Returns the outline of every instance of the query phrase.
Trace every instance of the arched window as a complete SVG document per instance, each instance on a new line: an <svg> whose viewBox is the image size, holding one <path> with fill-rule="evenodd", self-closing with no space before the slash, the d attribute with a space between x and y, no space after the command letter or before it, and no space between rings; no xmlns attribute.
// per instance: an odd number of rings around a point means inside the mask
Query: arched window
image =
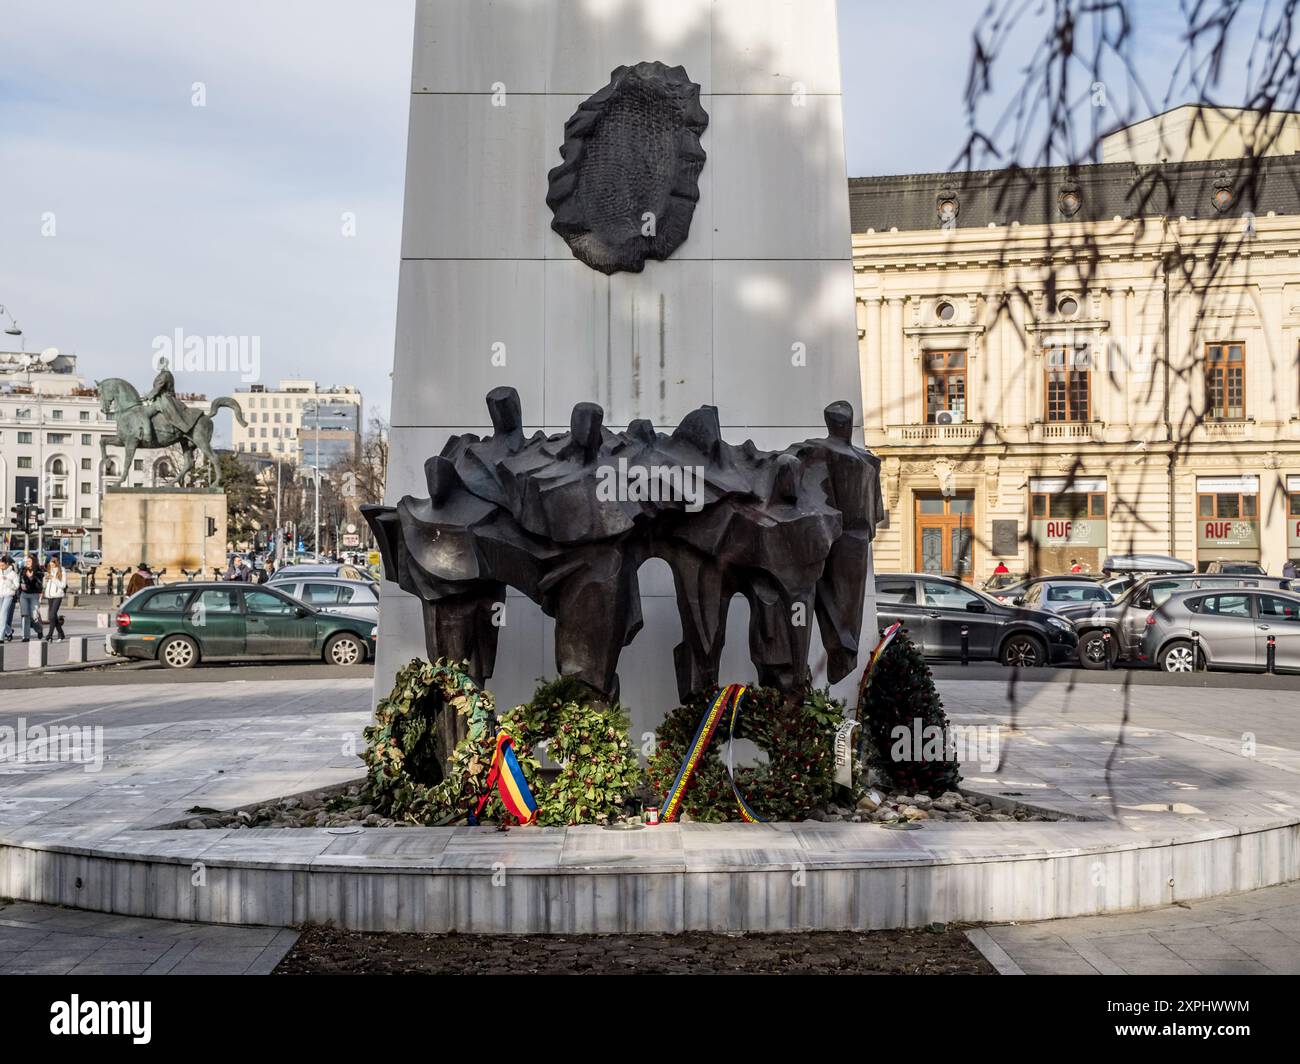
<svg viewBox="0 0 1300 1064"><path fill-rule="evenodd" d="M57 476L61 476L65 474L65 465L62 459L56 458L51 462L51 473Z"/></svg>
<svg viewBox="0 0 1300 1064"><path fill-rule="evenodd" d="M110 458L104 464L104 475L108 477L114 477L118 475L117 466L115 460Z"/></svg>

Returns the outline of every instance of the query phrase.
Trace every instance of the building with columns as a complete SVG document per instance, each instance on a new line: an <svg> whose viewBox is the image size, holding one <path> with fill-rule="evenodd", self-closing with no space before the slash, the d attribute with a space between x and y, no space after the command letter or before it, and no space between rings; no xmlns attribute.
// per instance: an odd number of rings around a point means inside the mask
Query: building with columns
<svg viewBox="0 0 1300 1064"><path fill-rule="evenodd" d="M890 522L875 541L878 571L934 571L981 583L1000 561L1014 572L1063 572L1075 563L1096 572L1108 553L1167 553L1205 567L1216 561L1255 561L1275 575L1300 552L1300 166L1290 154L1150 163L1152 130L1136 126L1107 140L1103 164L1070 168L905 175L851 181L860 353L867 368L864 401L866 443L880 456ZM1127 143L1143 158L1123 158Z"/></svg>

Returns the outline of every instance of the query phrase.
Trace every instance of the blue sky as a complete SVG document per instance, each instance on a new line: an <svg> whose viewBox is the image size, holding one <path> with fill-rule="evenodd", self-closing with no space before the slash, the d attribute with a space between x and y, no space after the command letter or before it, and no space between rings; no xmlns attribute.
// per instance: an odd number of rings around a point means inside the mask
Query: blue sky
<svg viewBox="0 0 1300 1064"><path fill-rule="evenodd" d="M98 0L0 0L0 299L20 320L29 352L53 346L78 354L87 375L149 380L153 337L174 333L260 336L264 381L297 375L360 386L369 406L387 412L396 298L413 0ZM974 26L985 0L839 0L849 172L860 175L948 169L968 132L963 96ZM1175 0L1143 0L1138 6L1138 53L1158 111L1164 104L1178 44ZM1031 14L1011 43L993 85L996 100L1013 99L1019 87L1017 51L1026 55L1041 26ZM214 395L240 386L237 374L180 375L180 387ZM1145 100L1132 101L1117 71L1110 111L1146 115ZM203 82L206 106L193 107L194 83ZM345 212L355 220L355 235L344 236Z"/></svg>

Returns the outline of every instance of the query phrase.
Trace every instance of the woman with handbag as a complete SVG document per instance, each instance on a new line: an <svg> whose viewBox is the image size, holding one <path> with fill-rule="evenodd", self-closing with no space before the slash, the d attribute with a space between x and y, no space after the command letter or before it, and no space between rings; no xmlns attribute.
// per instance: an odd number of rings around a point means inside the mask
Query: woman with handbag
<svg viewBox="0 0 1300 1064"><path fill-rule="evenodd" d="M48 618L49 632L46 642L54 642L57 634L58 641L64 641L66 638L60 613L61 604L67 589L67 578L64 570L58 559L54 558L49 563L44 584L44 592L48 605Z"/></svg>

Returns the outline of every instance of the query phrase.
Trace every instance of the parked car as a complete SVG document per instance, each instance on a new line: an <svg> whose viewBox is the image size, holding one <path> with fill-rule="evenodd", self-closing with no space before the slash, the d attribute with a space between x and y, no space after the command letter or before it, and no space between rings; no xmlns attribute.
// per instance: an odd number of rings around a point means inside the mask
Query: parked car
<svg viewBox="0 0 1300 1064"><path fill-rule="evenodd" d="M1107 574L1176 575L1190 575L1196 572L1195 565L1170 556L1139 554L1107 556L1102 565L1102 571Z"/></svg>
<svg viewBox="0 0 1300 1064"><path fill-rule="evenodd" d="M1208 574L1257 575L1267 575L1266 571L1259 563L1254 562L1216 560L1209 563L1205 571Z"/></svg>
<svg viewBox="0 0 1300 1064"><path fill-rule="evenodd" d="M320 658L333 665L354 665L373 657L377 627L373 621L350 615L317 610L270 587L218 582L193 582L146 588L127 600L116 615L116 628L106 639L112 655L158 661L168 668L184 669L206 660L240 658Z"/></svg>
<svg viewBox="0 0 1300 1064"><path fill-rule="evenodd" d="M1275 639L1275 666L1278 672L1300 672L1300 594L1274 590L1235 589L1210 592L1198 591L1175 593L1147 616L1141 654L1167 672L1191 672L1203 664L1205 668L1242 671L1261 671L1266 668L1269 638Z"/></svg>
<svg viewBox="0 0 1300 1064"><path fill-rule="evenodd" d="M77 559L75 567L78 571L84 572L88 572L92 569L103 565L103 556L101 551L97 550L86 550L81 552Z"/></svg>
<svg viewBox="0 0 1300 1064"><path fill-rule="evenodd" d="M379 615L379 597L376 585L368 581L361 582L338 579L330 577L313 577L274 581L274 588L317 609L329 612L342 612L378 621Z"/></svg>
<svg viewBox="0 0 1300 1064"><path fill-rule="evenodd" d="M877 615L882 627L899 620L926 658L953 659L960 657L962 627L967 629L969 659L974 660L995 660L1011 666L1026 667L1060 663L1074 658L1078 641L1071 624L1043 611L1006 605L954 579L922 574L876 575Z"/></svg>
<svg viewBox="0 0 1300 1064"><path fill-rule="evenodd" d="M981 590L1002 604L1011 604L1028 589L1032 581L1030 577L1026 575L1018 578L1011 577L1003 578L1007 581L996 586L990 586L988 582Z"/></svg>
<svg viewBox="0 0 1300 1064"><path fill-rule="evenodd" d="M1087 604L1063 608L1058 615L1074 624L1079 637L1079 663L1089 669L1103 669L1124 661L1140 661L1147 616L1176 592L1201 589L1255 587L1288 590L1290 582L1279 578L1220 575L1170 575L1141 579L1111 604Z"/></svg>
<svg viewBox="0 0 1300 1064"><path fill-rule="evenodd" d="M1024 591L1012 598L1012 604L1056 613L1070 606L1098 604L1108 605L1114 602L1114 596L1093 576L1063 575L1031 579Z"/></svg>
<svg viewBox="0 0 1300 1064"><path fill-rule="evenodd" d="M302 562L287 564L276 569L269 579L268 583L277 583L287 580L297 580L307 577L329 577L351 581L374 583L367 573L357 567L345 563Z"/></svg>

